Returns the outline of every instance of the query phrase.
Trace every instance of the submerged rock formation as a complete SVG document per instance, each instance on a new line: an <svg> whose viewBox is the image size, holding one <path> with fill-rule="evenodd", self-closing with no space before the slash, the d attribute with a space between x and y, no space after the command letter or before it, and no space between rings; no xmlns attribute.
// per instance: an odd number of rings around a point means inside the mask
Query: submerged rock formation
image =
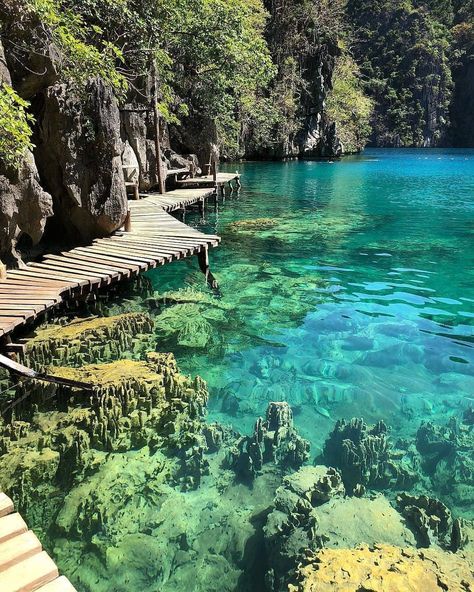
<svg viewBox="0 0 474 592"><path fill-rule="evenodd" d="M272 592L284 590L288 578L307 549L314 549L319 547L319 540L317 532L317 519L313 509L332 498L344 495L344 488L340 474L336 470L322 466L317 467L304 467L294 474L284 478L282 486L276 490L272 511L268 516L264 531L268 568L266 579L267 589Z"/></svg>
<svg viewBox="0 0 474 592"><path fill-rule="evenodd" d="M148 316L141 313L128 313L116 316L78 319L64 326L52 324L40 328L27 342L24 354L25 362L34 369L39 369L49 365L61 366L65 364L73 366L79 366L93 362L103 362L118 358L126 352L130 355L144 350L149 339L146 335L153 331L153 320Z"/></svg>
<svg viewBox="0 0 474 592"><path fill-rule="evenodd" d="M367 426L363 420L354 418L349 422L338 420L332 432L324 445L323 458L325 462L340 469L348 493L357 493L360 485L377 488L387 488L391 487L404 488L411 486L417 479L416 475L397 457L388 440L388 429L383 420L373 426Z"/></svg>
<svg viewBox="0 0 474 592"><path fill-rule="evenodd" d="M449 505L456 508L470 516L472 512L472 502L474 494L474 434L470 420L470 415L468 411L464 416L462 421L452 417L443 425L426 422L422 423L416 434L416 446L421 458L422 468L430 479L433 489L446 500Z"/></svg>
<svg viewBox="0 0 474 592"><path fill-rule="evenodd" d="M472 592L474 577L474 563L465 557L433 549L420 551L412 548L403 548L381 544L370 547L365 546L355 549L326 549L310 556L298 567L297 577L299 583L289 586L290 592L332 592L336 590L355 592L366 590L373 592L405 592L409 590L415 592L429 592L455 591Z"/></svg>
<svg viewBox="0 0 474 592"><path fill-rule="evenodd" d="M271 402L268 406L265 420L259 418L256 423L253 434L248 437L241 437L229 451L227 463L243 481L251 481L262 470L264 463L273 462L283 468L299 468L309 457L309 442L300 437L293 425L293 414L287 402Z"/></svg>
<svg viewBox="0 0 474 592"><path fill-rule="evenodd" d="M403 493L397 496L397 505L400 511L415 532L421 547L428 547L435 544L447 550L456 551L464 546L467 542L467 538L463 531L463 522L459 519L454 520L449 509L441 501L425 496L414 496Z"/></svg>

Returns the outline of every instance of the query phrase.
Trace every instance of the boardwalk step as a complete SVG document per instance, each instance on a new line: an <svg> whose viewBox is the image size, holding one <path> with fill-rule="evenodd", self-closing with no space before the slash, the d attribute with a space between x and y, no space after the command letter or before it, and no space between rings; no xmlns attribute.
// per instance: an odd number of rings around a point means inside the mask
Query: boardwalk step
<svg viewBox="0 0 474 592"><path fill-rule="evenodd" d="M0 492L0 517L2 517L9 514L13 512L14 508L13 501L5 494L6 493Z"/></svg>
<svg viewBox="0 0 474 592"><path fill-rule="evenodd" d="M37 592L76 592L75 588L72 585L68 579L64 576L60 576L60 577L45 585L37 589Z"/></svg>
<svg viewBox="0 0 474 592"><path fill-rule="evenodd" d="M46 552L42 551L5 570L1 575L1 592L32 592L54 580L59 575L58 570L53 561Z"/></svg>
<svg viewBox="0 0 474 592"><path fill-rule="evenodd" d="M14 537L27 531L28 530L27 526L25 522L19 513L11 513L11 514L4 516L0 518L0 543L4 542Z"/></svg>
<svg viewBox="0 0 474 592"><path fill-rule="evenodd" d="M0 544L0 589L2 589L2 572L29 557L42 551L42 545L38 539L32 531L27 531Z"/></svg>

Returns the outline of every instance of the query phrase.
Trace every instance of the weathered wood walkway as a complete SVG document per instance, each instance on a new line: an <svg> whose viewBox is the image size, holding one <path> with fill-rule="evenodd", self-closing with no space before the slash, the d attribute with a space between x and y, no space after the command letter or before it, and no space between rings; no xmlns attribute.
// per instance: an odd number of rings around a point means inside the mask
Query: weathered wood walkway
<svg viewBox="0 0 474 592"><path fill-rule="evenodd" d="M4 493L0 492L0 592L77 592L67 578L59 575L58 569L51 557L43 550L40 542L34 533L29 530L25 522L19 513L15 512L12 500Z"/></svg>
<svg viewBox="0 0 474 592"><path fill-rule="evenodd" d="M54 255L45 255L41 262L33 262L20 269L8 271L5 279L0 280L0 337L5 341L6 337L15 330L26 325L69 299L76 299L112 283L133 277L148 270L176 260L197 254L201 270L209 276L208 254L209 248L216 247L221 240L218 236L204 234L175 219L168 213L195 204L201 204L215 192L215 187L202 187L193 189L180 189L163 194L140 194L144 199L129 201L130 215L130 224L106 238L98 239L91 244ZM218 174L217 187L238 178L237 174Z"/></svg>

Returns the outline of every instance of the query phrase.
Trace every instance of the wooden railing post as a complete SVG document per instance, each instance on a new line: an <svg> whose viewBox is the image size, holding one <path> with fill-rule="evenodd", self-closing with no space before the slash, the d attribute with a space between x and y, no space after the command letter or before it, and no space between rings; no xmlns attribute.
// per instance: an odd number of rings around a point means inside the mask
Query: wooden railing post
<svg viewBox="0 0 474 592"><path fill-rule="evenodd" d="M132 228L131 221L131 213L130 208L127 212L126 217L124 223L124 231L127 232L131 232Z"/></svg>
<svg viewBox="0 0 474 592"><path fill-rule="evenodd" d="M160 140L160 127L158 107L158 81L156 59L153 63L153 84L154 88L153 93L152 106L154 117L155 139L156 164L157 174L159 193L162 194L166 193L165 182L162 167L162 158Z"/></svg>

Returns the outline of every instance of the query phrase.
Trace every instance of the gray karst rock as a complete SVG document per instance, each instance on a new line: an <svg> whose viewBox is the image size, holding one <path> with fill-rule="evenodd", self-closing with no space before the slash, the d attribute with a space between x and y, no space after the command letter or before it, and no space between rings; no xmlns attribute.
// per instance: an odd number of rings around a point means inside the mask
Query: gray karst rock
<svg viewBox="0 0 474 592"><path fill-rule="evenodd" d="M52 215L52 197L40 186L38 173L32 153L27 151L17 170L6 168L0 163L0 259L9 266L16 267L21 259L17 248L19 241L24 241L27 246L36 244L42 237L47 218ZM11 78L6 62L3 47L0 42L0 80L11 85Z"/></svg>
<svg viewBox="0 0 474 592"><path fill-rule="evenodd" d="M127 109L134 109L135 105L127 104L122 112L122 132L123 136L129 143L135 155L139 165L140 175L139 184L141 190L147 190L154 186L158 183L155 154L155 143L154 139L155 135L153 116L151 112L139 112ZM142 109L148 107L148 105L141 105L137 107ZM163 167L167 166L164 158L163 160Z"/></svg>
<svg viewBox="0 0 474 592"><path fill-rule="evenodd" d="M100 78L90 81L86 91L87 95L85 99L76 98L64 84L50 87L44 92L39 117L39 131L35 156L40 174L54 199L55 227L65 239L89 241L93 238L106 235L120 227L126 217L127 203L121 157L123 145L120 135L120 114L117 101L112 91Z"/></svg>

